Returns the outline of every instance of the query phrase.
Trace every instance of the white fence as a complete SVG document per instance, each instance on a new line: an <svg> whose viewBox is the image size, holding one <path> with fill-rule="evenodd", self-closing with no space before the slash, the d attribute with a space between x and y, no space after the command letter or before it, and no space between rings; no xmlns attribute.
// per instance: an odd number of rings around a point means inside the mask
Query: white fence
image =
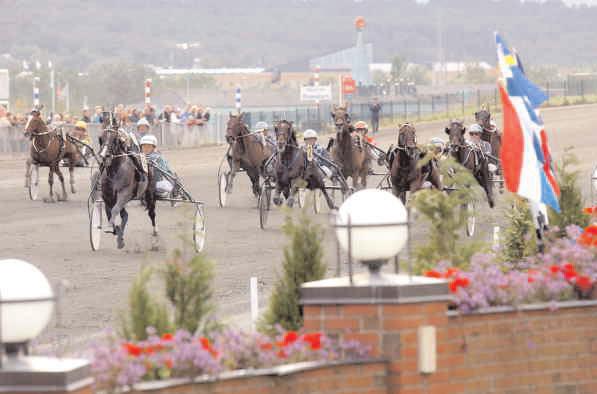
<svg viewBox="0 0 597 394"><path fill-rule="evenodd" d="M167 149L194 147L223 143L225 142L226 120L226 116L213 116L208 123L201 126L188 126L180 124L166 123L161 123L152 127L151 132L158 138L160 149ZM30 147L29 139L23 136L23 127L15 126L17 127L0 127L0 156L21 156L28 152ZM88 124L88 131L92 139L94 146L98 147L98 138L101 133L101 125L97 124ZM65 124L64 128L68 131L74 126Z"/></svg>

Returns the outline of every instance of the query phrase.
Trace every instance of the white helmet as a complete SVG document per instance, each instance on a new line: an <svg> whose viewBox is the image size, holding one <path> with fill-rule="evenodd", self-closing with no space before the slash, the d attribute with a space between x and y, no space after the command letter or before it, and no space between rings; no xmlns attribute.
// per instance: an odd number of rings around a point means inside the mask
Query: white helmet
<svg viewBox="0 0 597 394"><path fill-rule="evenodd" d="M307 129L303 134L303 139L315 138L316 140L318 137L318 135L316 131L312 129Z"/></svg>
<svg viewBox="0 0 597 394"><path fill-rule="evenodd" d="M435 146L439 146L443 147L445 145L445 141L442 139L438 137L434 137L430 139L430 144Z"/></svg>
<svg viewBox="0 0 597 394"><path fill-rule="evenodd" d="M481 134L483 131L482 127L479 124L475 123L471 125L470 124L469 130L469 134L472 134L477 133Z"/></svg>
<svg viewBox="0 0 597 394"><path fill-rule="evenodd" d="M146 134L141 138L139 146L140 145L152 145L155 147L157 147L157 139L154 135L148 134Z"/></svg>
<svg viewBox="0 0 597 394"><path fill-rule="evenodd" d="M137 128L141 126L145 126L149 128L151 126L145 117L142 117L137 123Z"/></svg>
<svg viewBox="0 0 597 394"><path fill-rule="evenodd" d="M260 121L255 124L255 131L264 131L268 129L269 127L267 123L263 121Z"/></svg>

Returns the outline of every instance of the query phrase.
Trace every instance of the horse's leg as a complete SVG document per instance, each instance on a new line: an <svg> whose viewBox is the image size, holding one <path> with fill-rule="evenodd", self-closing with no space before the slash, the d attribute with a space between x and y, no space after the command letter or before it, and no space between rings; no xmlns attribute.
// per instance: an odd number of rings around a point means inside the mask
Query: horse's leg
<svg viewBox="0 0 597 394"><path fill-rule="evenodd" d="M254 168L252 168L247 170L247 174L249 177L251 181L252 185L252 191L255 197L258 197L260 193L261 189L259 183L260 176L258 170Z"/></svg>
<svg viewBox="0 0 597 394"><path fill-rule="evenodd" d="M117 198L116 202L112 208L109 217L109 223L113 226L114 232L117 237L117 245L118 249L122 249L125 245L123 237L124 234L122 226L116 224L116 219L121 213L128 200L128 197L123 197L128 193L123 193L122 191L119 193L117 193Z"/></svg>
<svg viewBox="0 0 597 394"><path fill-rule="evenodd" d="M158 227L156 223L156 203L155 194L149 190L145 192L145 204L147 208L149 217L151 221L152 225L152 239L151 244L152 242L151 251L158 251L159 247Z"/></svg>
<svg viewBox="0 0 597 394"><path fill-rule="evenodd" d="M32 163L32 159L30 158L28 158L26 162L26 169L25 184L25 188L29 188L31 183L31 177Z"/></svg>
<svg viewBox="0 0 597 394"><path fill-rule="evenodd" d="M69 163L69 180L71 189L71 193L74 194L76 193L75 182L74 170L75 171L73 160L70 162Z"/></svg>
<svg viewBox="0 0 597 394"><path fill-rule="evenodd" d="M56 168L56 172L58 176L59 180L61 184L62 194L62 196L58 196L58 201L67 201L68 199L67 191L65 186L64 177L60 169L59 165L57 165Z"/></svg>
<svg viewBox="0 0 597 394"><path fill-rule="evenodd" d="M329 210L336 209L335 203L332 199L322 182L322 183L319 188L321 191L328 205Z"/></svg>
<svg viewBox="0 0 597 394"><path fill-rule="evenodd" d="M43 202L50 203L55 203L56 201L54 197L53 188L54 178L54 174L55 168L52 166L50 166L49 169L48 181L49 185L49 196L43 200L45 201Z"/></svg>
<svg viewBox="0 0 597 394"><path fill-rule="evenodd" d="M236 175L236 174L240 169L240 161L231 159L229 163L231 170L228 179L226 190L227 193L231 193L233 188L233 181Z"/></svg>
<svg viewBox="0 0 597 394"><path fill-rule="evenodd" d="M301 178L294 178L290 183L287 200L287 206L292 208L294 204L296 194L298 193L298 180Z"/></svg>

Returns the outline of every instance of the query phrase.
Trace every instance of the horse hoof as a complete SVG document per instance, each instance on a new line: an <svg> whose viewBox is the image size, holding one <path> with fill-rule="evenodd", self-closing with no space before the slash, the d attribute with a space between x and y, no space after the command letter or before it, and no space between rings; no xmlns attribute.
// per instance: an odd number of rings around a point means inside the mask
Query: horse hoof
<svg viewBox="0 0 597 394"><path fill-rule="evenodd" d="M125 245L124 241L122 239L118 239L117 242L117 248L119 249L123 249Z"/></svg>
<svg viewBox="0 0 597 394"><path fill-rule="evenodd" d="M291 208L292 208L294 204L294 197L290 197L287 201L287 206Z"/></svg>
<svg viewBox="0 0 597 394"><path fill-rule="evenodd" d="M278 206L282 204L282 200L278 197L274 197L273 200L274 205Z"/></svg>
<svg viewBox="0 0 597 394"><path fill-rule="evenodd" d="M56 203L56 199L53 197L47 197L42 200L46 203Z"/></svg>
<svg viewBox="0 0 597 394"><path fill-rule="evenodd" d="M71 186L71 192L72 194L76 194L76 188L73 186Z"/></svg>
<svg viewBox="0 0 597 394"><path fill-rule="evenodd" d="M62 202L67 201L68 201L68 199L67 195L63 195L65 196L60 196L58 197L58 201Z"/></svg>

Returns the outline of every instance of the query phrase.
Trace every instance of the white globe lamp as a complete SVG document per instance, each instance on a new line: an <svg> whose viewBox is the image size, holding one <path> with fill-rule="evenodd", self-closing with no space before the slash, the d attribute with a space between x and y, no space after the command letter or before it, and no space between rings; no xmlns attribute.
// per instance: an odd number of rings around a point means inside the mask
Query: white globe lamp
<svg viewBox="0 0 597 394"><path fill-rule="evenodd" d="M38 336L48 324L52 315L55 298L49 282L42 272L33 265L25 261L14 259L0 260L0 351L4 348L9 353L18 353L19 347L25 347L28 342Z"/></svg>
<svg viewBox="0 0 597 394"><path fill-rule="evenodd" d="M408 239L408 213L402 202L391 193L377 189L366 189L357 192L350 196L341 206L336 216L336 235L342 249L349 254L349 258L355 258L368 267L371 274L379 274L381 266L401 251Z"/></svg>

